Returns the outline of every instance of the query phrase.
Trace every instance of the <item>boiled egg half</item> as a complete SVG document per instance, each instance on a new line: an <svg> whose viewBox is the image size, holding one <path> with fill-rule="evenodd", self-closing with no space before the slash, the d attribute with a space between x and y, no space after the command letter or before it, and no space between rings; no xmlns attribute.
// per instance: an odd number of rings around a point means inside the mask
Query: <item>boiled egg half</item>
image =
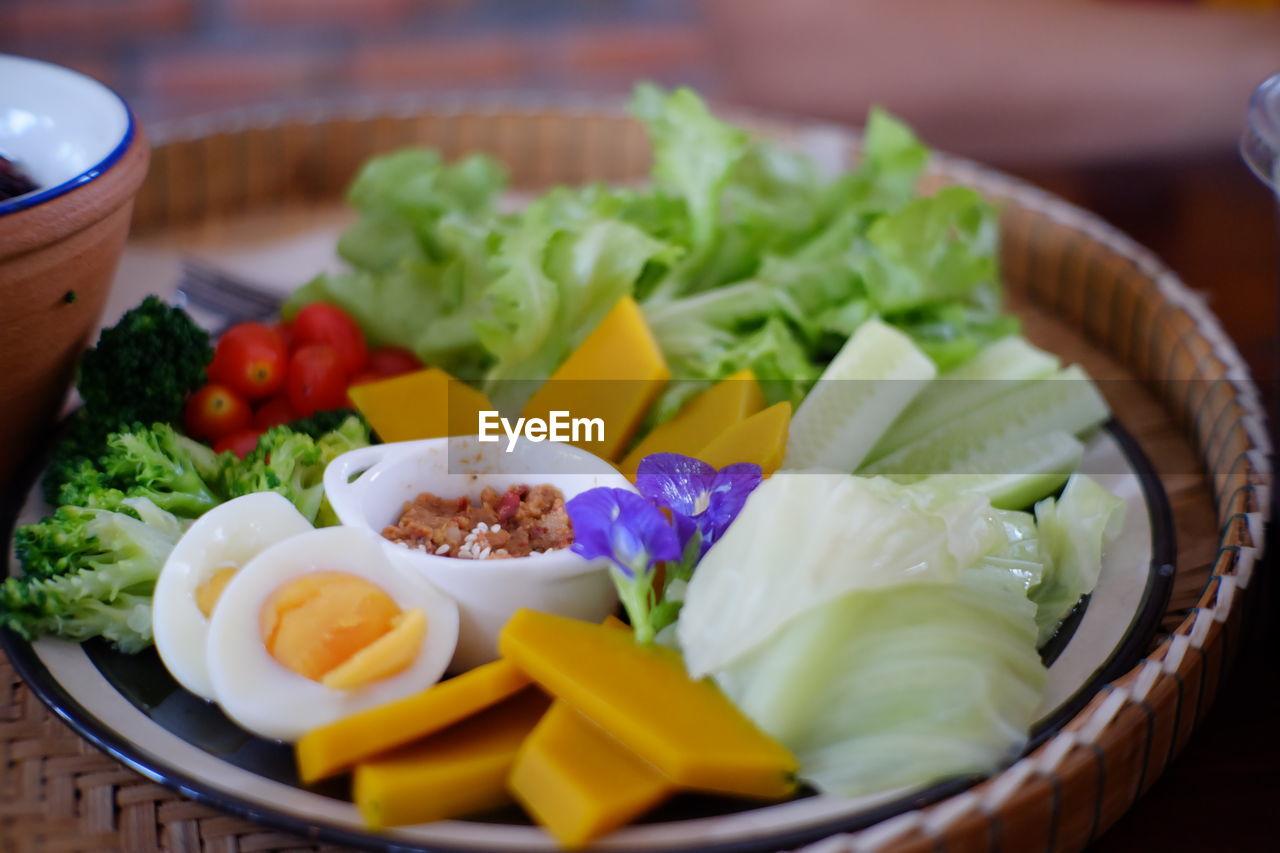
<svg viewBox="0 0 1280 853"><path fill-rule="evenodd" d="M219 599L209 626L206 657L215 699L226 714L243 727L264 737L292 742L310 730L372 706L383 704L425 689L439 680L450 662L457 643L459 620L457 605L411 568L392 562L376 534L359 528L331 527L292 536L262 551L229 580Z"/></svg>
<svg viewBox="0 0 1280 853"><path fill-rule="evenodd" d="M216 507L195 521L173 548L159 576L154 591L152 616L155 645L166 668L183 687L206 700L216 699L207 666L206 646L211 617L227 584L235 574L266 548L293 536L314 530L289 500L272 491L241 496Z"/></svg>

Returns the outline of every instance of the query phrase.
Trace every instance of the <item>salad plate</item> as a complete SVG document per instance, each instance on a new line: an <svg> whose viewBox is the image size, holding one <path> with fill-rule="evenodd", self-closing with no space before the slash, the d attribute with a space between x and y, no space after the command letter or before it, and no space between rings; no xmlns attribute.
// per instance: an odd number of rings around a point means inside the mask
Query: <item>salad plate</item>
<svg viewBox="0 0 1280 853"><path fill-rule="evenodd" d="M179 688L153 650L124 656L99 642L79 644L48 638L29 643L3 631L0 642L26 685L76 732L143 775L217 808L311 838L372 849L457 850L555 850L556 843L513 808L468 820L453 820L370 833L349 799L345 777L307 788L297 780L291 747L251 735L231 722L216 707ZM1126 503L1125 527L1106 553L1099 582L1041 651L1049 670L1048 684L1028 749L1033 749L1068 722L1104 685L1130 669L1146 651L1170 598L1175 547L1169 504L1156 473L1133 437L1114 419L1090 438L1081 468ZM890 791L854 800L807 793L785 802L755 807L710 797L682 797L597 843L602 850L775 850L862 827L959 793L979 780L962 777L920 789ZM14 528L48 514L33 469L0 508L0 534L9 542ZM18 571L11 547L7 557L7 574Z"/></svg>

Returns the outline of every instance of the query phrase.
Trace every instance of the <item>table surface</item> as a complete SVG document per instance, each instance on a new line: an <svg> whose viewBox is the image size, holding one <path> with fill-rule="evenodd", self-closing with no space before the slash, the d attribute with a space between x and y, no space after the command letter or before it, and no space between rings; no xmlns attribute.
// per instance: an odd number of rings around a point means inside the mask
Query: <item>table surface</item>
<svg viewBox="0 0 1280 853"><path fill-rule="evenodd" d="M1025 174L1029 179L1097 213L1154 251L1195 290L1202 291L1248 362L1267 400L1273 437L1277 436L1280 299L1280 234L1273 197L1230 155L1193 162L1147 166L1119 166L1085 172ZM1272 525L1265 570L1255 574L1260 605L1245 626L1241 652L1210 713L1183 752L1145 796L1092 846L1094 850L1116 853L1150 849L1248 851L1277 849L1280 795L1280 621L1280 584L1271 576L1280 553L1280 538Z"/></svg>

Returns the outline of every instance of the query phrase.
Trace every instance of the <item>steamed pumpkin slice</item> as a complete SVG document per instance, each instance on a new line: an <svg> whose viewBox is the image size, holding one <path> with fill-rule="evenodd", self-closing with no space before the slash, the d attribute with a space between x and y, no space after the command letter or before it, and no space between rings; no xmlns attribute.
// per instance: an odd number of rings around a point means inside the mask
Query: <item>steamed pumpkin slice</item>
<svg viewBox="0 0 1280 853"><path fill-rule="evenodd" d="M507 783L517 752L548 707L550 699L536 688L529 688L434 735L362 763L354 770L352 787L354 803L368 826L374 829L461 817L494 809L511 802Z"/></svg>
<svg viewBox="0 0 1280 853"><path fill-rule="evenodd" d="M768 477L781 467L784 459L792 413L790 402L783 401L756 413L734 424L704 446L694 455L716 468L740 462L750 462L760 466L764 476Z"/></svg>
<svg viewBox="0 0 1280 853"><path fill-rule="evenodd" d="M530 684L530 679L508 662L499 660L481 666L435 685L417 694L355 714L307 733L294 746L299 775L304 783L310 783L344 771L361 761L454 725L510 697Z"/></svg>
<svg viewBox="0 0 1280 853"><path fill-rule="evenodd" d="M351 387L348 392L352 401L383 442L392 442L475 434L478 428L480 412L494 410L494 406L483 393L458 380L439 368L428 368L418 371Z"/></svg>
<svg viewBox="0 0 1280 853"><path fill-rule="evenodd" d="M657 426L630 451L620 465L622 472L633 480L641 460L652 453L670 452L693 456L719 435L764 408L765 398L753 372L749 368L725 378L691 399L669 420Z"/></svg>
<svg viewBox="0 0 1280 853"><path fill-rule="evenodd" d="M599 421L604 436L593 428L570 442L608 461L617 460L634 436L645 414L667 383L670 372L661 350L649 327L639 306L630 296L619 300L595 329L533 395L522 409L521 417L550 420L554 411L568 417Z"/></svg>
<svg viewBox="0 0 1280 853"><path fill-rule="evenodd" d="M779 799L795 790L796 759L786 748L759 730L709 680L695 681L688 676L679 654L662 646L635 644L629 632L547 613L520 609L504 627L498 643L502 654L548 692L579 712L637 757L651 764L676 787L757 799Z"/></svg>
<svg viewBox="0 0 1280 853"><path fill-rule="evenodd" d="M517 754L508 781L510 791L527 812L566 848L574 849L643 815L677 790L675 786L654 767L635 755L564 701L556 700L524 741Z"/></svg>

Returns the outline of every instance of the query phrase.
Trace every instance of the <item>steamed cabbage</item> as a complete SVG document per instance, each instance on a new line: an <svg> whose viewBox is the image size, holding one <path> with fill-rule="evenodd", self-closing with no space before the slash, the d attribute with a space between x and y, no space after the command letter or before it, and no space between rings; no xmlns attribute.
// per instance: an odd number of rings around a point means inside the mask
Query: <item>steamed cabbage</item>
<svg viewBox="0 0 1280 853"><path fill-rule="evenodd" d="M692 675L711 677L754 722L797 754L801 777L826 793L855 796L995 770L1024 751L1048 677L1037 648L1080 597L1097 583L1105 538L1118 524L1120 500L1086 477L1075 475L1058 500L1047 499L1032 514L994 509L978 494L945 492L874 478L814 472L780 472L757 488L730 529L705 556L688 584L676 634Z"/></svg>
<svg viewBox="0 0 1280 853"><path fill-rule="evenodd" d="M955 582L960 572L1007 541L1001 517L980 495L964 493L950 495L902 486L883 478L862 478L843 474L783 471L772 476L752 493L736 521L700 562L689 586L677 633L690 673L697 678L718 670L770 638L794 616L851 590L908 583Z"/></svg>
<svg viewBox="0 0 1280 853"><path fill-rule="evenodd" d="M1093 590L1101 570L1104 541L1117 535L1124 522L1124 503L1088 476L1076 474L1069 479L1059 498L1047 498L1036 504L1035 513L1046 570L1042 579L1029 593L1038 608L1036 620L1039 627L1039 641L1043 644L1056 630L1058 625L1072 610L1083 595Z"/></svg>
<svg viewBox="0 0 1280 853"><path fill-rule="evenodd" d="M818 789L851 797L953 776L990 773L1023 751L1047 676L1035 647L1034 605L1017 591L959 583L919 583L855 590L818 605L793 620L775 639L716 674L716 682L749 717L795 752L803 777Z"/></svg>

